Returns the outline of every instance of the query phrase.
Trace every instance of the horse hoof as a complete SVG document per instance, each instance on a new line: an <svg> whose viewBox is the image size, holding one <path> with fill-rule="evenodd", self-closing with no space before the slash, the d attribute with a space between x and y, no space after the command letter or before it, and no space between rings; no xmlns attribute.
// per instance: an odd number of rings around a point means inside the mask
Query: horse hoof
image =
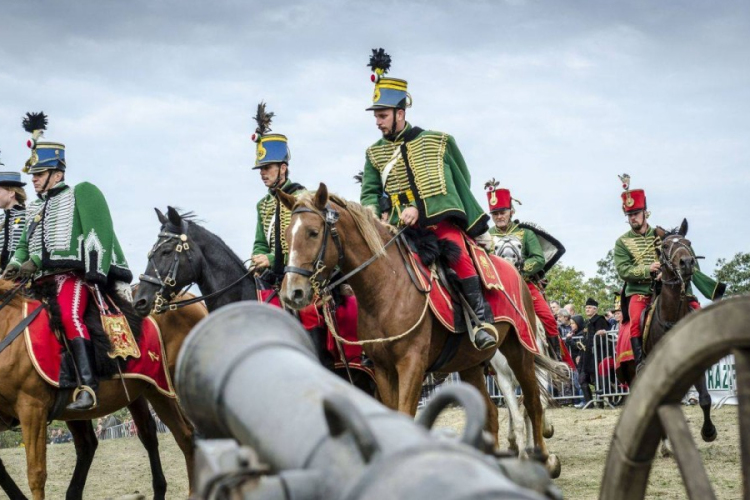
<svg viewBox="0 0 750 500"><path fill-rule="evenodd" d="M670 458L674 455L673 454L672 450L667 446L663 444L662 443L660 453L662 458Z"/></svg>
<svg viewBox="0 0 750 500"><path fill-rule="evenodd" d="M517 442L511 441L509 439L509 445L508 450L511 451L517 455L519 454L519 448L517 444Z"/></svg>
<svg viewBox="0 0 750 500"><path fill-rule="evenodd" d="M543 437L546 439L551 439L554 435L555 430L553 424L551 424L548 429L544 429L543 433Z"/></svg>
<svg viewBox="0 0 750 500"><path fill-rule="evenodd" d="M561 464L559 458L554 454L550 454L548 458L546 463L546 467L552 479L555 479L559 477L561 473Z"/></svg>
<svg viewBox="0 0 750 500"><path fill-rule="evenodd" d="M711 442L715 441L718 435L718 433L715 427L715 426L709 431L711 432L705 432L701 429L701 435L704 442Z"/></svg>

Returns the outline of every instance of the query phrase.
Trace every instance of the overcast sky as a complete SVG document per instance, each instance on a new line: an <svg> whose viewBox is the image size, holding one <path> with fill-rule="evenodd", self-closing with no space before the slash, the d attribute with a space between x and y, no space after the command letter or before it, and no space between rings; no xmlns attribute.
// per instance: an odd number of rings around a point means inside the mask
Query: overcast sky
<svg viewBox="0 0 750 500"><path fill-rule="evenodd" d="M254 166L253 115L261 99L277 114L272 130L290 137L292 179L314 189L323 180L331 190L351 199L360 197L352 176L363 167L365 148L380 137L371 114L363 110L371 103L372 87L367 63L371 48L384 47L393 57L391 76L407 79L414 104L406 116L412 124L453 134L470 168L474 194L486 205L483 182L494 176L522 202L516 217L542 225L569 249L562 261L593 276L597 263L627 228L620 204L621 186L616 174L630 173L633 187L646 188L653 223L671 227L687 216L695 250L708 258L702 266L711 272L717 259L750 249L748 216L750 181L750 8L748 2L503 1L377 1L334 0L289 2L215 1L0 1L0 158L6 169L20 169L29 155L20 121L25 112L42 110L50 116L47 138L67 144L68 182L91 181L108 197L119 237L135 275L145 270L145 254L156 239L158 224L152 208L173 205L194 211L244 259L250 256L256 224L255 203L266 193Z"/></svg>

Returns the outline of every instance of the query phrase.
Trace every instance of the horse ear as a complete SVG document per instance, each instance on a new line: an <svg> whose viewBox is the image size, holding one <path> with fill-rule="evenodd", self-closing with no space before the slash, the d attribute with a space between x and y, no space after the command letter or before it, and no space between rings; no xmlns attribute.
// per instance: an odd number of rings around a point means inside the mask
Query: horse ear
<svg viewBox="0 0 750 500"><path fill-rule="evenodd" d="M167 216L170 223L175 226L180 227L182 223L181 215L177 211L177 210L170 206L168 206Z"/></svg>
<svg viewBox="0 0 750 500"><path fill-rule="evenodd" d="M159 222L163 225L167 223L168 219L158 208L154 208L155 211L157 215Z"/></svg>
<svg viewBox="0 0 750 500"><path fill-rule="evenodd" d="M296 198L292 195L284 192L280 190L276 190L276 195L282 205L286 208L291 211L296 203Z"/></svg>
<svg viewBox="0 0 750 500"><path fill-rule="evenodd" d="M324 183L320 183L318 190L316 192L314 199L315 207L322 211L327 207L329 197L327 187Z"/></svg>
<svg viewBox="0 0 750 500"><path fill-rule="evenodd" d="M678 231L678 234L683 237L686 236L688 229L688 224L687 219L683 219L683 220Z"/></svg>
<svg viewBox="0 0 750 500"><path fill-rule="evenodd" d="M667 231L663 228L659 226L656 226L655 230L655 234L660 238L663 239L667 233Z"/></svg>

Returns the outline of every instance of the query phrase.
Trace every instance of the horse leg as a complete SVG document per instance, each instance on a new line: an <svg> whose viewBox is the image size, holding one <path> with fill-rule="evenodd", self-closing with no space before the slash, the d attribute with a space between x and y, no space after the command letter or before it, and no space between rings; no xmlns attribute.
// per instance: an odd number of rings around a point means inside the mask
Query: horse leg
<svg viewBox="0 0 750 500"><path fill-rule="evenodd" d="M78 421L70 421L66 422L73 438L76 452L76 463L73 475L66 493L66 500L80 500L83 496L83 492L91 465L98 445L98 441L94 431L93 426L90 420L82 420Z"/></svg>
<svg viewBox="0 0 750 500"><path fill-rule="evenodd" d="M506 357L522 389L524 406L531 421L532 432L534 445L539 457L554 479L560 475L560 464L557 456L549 454L542 433L542 418L543 412L540 400L540 393L534 363L533 354L525 349L514 335L509 335L500 347Z"/></svg>
<svg viewBox="0 0 750 500"><path fill-rule="evenodd" d="M414 416L416 413L426 369L423 353L419 352L414 354L409 354L398 360L396 368L398 372L398 410L409 415Z"/></svg>
<svg viewBox="0 0 750 500"><path fill-rule="evenodd" d="M47 408L36 401L30 396L22 398L18 405L18 416L21 423L22 435L26 453L28 485L34 500L43 500L45 496L45 486L47 477L46 462L46 420Z"/></svg>
<svg viewBox="0 0 750 500"><path fill-rule="evenodd" d="M508 410L508 422L509 426L508 435L509 449L518 453L520 445L524 440L521 430L523 419L519 410L518 402L512 382L512 373L507 361L499 351L491 360L491 364L495 372L495 380L504 400Z"/></svg>
<svg viewBox="0 0 750 500"><path fill-rule="evenodd" d="M9 499L14 500L25 500L28 498L23 493L7 471L2 461L0 459L0 487L5 492Z"/></svg>
<svg viewBox="0 0 750 500"><path fill-rule="evenodd" d="M157 415L161 420L170 430L174 438L184 455L186 463L190 495L192 494L194 485L194 451L193 438L194 430L192 425L185 416L176 399L165 396L153 387L149 386L146 392L146 398L151 404Z"/></svg>
<svg viewBox="0 0 750 500"><path fill-rule="evenodd" d="M376 364L373 370L374 377L378 394L382 403L387 407L394 410L398 410L398 378L396 373L385 369Z"/></svg>
<svg viewBox="0 0 750 500"><path fill-rule="evenodd" d="M711 420L710 414L712 403L710 393L708 392L705 375L702 373L695 386L699 394L699 404L703 412L704 420L701 430L701 436L704 442L713 442L717 437L717 430Z"/></svg>
<svg viewBox="0 0 750 500"><path fill-rule="evenodd" d="M159 447L156 422L152 416L147 402L145 398L141 397L131 403L128 407L135 425L138 430L138 436L148 454L152 477L152 484L155 500L163 500L166 494L167 484L163 471L159 453Z"/></svg>
<svg viewBox="0 0 750 500"><path fill-rule="evenodd" d="M489 432L493 439L495 448L498 448L498 433L499 429L498 420L498 411L497 407L491 398L487 390L486 381L484 374L484 369L483 365L478 365L459 372L462 381L466 382L477 388L482 395L485 401L487 416L485 427L486 431Z"/></svg>

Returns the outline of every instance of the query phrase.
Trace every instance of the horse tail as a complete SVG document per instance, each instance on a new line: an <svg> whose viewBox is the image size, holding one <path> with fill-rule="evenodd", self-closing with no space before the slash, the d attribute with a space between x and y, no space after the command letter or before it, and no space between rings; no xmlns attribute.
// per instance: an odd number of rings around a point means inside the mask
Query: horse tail
<svg viewBox="0 0 750 500"><path fill-rule="evenodd" d="M540 370L550 377L550 382L555 385L559 386L571 380L571 372L569 367L566 363L557 361L543 354L534 355L534 362L537 369Z"/></svg>

